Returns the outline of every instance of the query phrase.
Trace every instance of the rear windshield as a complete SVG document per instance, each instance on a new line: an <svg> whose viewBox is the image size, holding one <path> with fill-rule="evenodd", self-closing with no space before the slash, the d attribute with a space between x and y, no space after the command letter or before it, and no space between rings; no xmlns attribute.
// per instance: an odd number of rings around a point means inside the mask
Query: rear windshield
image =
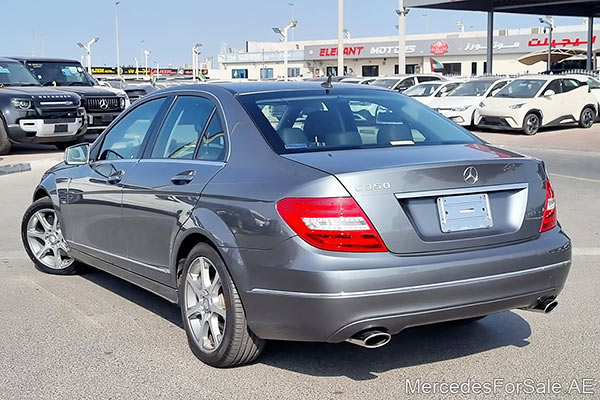
<svg viewBox="0 0 600 400"><path fill-rule="evenodd" d="M93 86L92 82L87 74L79 63L59 62L27 62L26 64L29 69L42 85L47 86Z"/></svg>
<svg viewBox="0 0 600 400"><path fill-rule="evenodd" d="M431 109L408 97L392 92L376 90L338 90L334 87L328 94L323 90L311 90L245 94L237 96L265 138L276 152L280 154L352 149L454 144L483 143L476 137Z"/></svg>

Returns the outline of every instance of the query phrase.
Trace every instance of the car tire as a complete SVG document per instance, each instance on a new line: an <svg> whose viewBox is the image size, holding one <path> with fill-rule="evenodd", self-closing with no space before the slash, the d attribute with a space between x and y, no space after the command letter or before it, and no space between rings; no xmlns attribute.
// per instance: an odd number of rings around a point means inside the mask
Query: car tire
<svg viewBox="0 0 600 400"><path fill-rule="evenodd" d="M4 124L4 122L1 117L0 120L0 155L4 155L9 153L10 151L12 146L8 136L6 128Z"/></svg>
<svg viewBox="0 0 600 400"><path fill-rule="evenodd" d="M541 118L537 113L531 112L524 117L522 130L524 134L529 135L535 135L539 130L541 123Z"/></svg>
<svg viewBox="0 0 600 400"><path fill-rule="evenodd" d="M76 261L70 257L68 253L69 249L60 229L60 222L51 199L46 196L33 202L25 212L22 220L21 231L22 240L27 254L34 263L35 268L44 273L60 275L70 275L78 272L78 265Z"/></svg>
<svg viewBox="0 0 600 400"><path fill-rule="evenodd" d="M214 367L229 367L249 363L258 357L264 348L265 341L255 336L248 327L240 297L223 260L214 248L205 243L199 243L191 251L185 261L183 271L179 280L179 296L182 319L189 345L195 356L203 362Z"/></svg>
<svg viewBox="0 0 600 400"><path fill-rule="evenodd" d="M583 109L580 116L579 122L579 126L584 129L587 129L592 127L596 118L596 112L593 108L588 106Z"/></svg>

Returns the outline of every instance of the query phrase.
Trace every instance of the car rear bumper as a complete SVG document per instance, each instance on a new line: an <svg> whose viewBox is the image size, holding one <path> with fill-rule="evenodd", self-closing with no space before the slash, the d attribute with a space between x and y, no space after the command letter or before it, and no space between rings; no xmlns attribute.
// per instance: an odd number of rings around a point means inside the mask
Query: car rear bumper
<svg viewBox="0 0 600 400"><path fill-rule="evenodd" d="M53 143L58 142L71 141L85 134L86 129L86 125L84 117L71 118L73 119L59 120L31 119L20 119L18 123L7 126L10 140L17 143Z"/></svg>
<svg viewBox="0 0 600 400"><path fill-rule="evenodd" d="M297 238L293 238L269 251L242 250L240 254L246 265L245 277L249 284L241 292L249 326L258 337L268 339L340 342L365 329L379 328L394 334L408 327L484 315L507 310L534 306L539 298L558 295L564 286L571 264L571 240L557 228L540 235L537 239L505 246L443 255L399 256L388 253L352 255L319 251L310 247Z"/></svg>

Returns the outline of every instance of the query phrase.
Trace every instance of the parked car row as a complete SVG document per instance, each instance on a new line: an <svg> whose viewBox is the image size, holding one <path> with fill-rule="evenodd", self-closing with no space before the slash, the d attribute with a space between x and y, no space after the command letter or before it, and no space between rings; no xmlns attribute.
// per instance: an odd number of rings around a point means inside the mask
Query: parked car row
<svg viewBox="0 0 600 400"><path fill-rule="evenodd" d="M62 149L81 141L86 132L101 133L131 102L123 90L103 87L91 76L86 72L79 62L73 60L27 57L0 58L0 154L8 154L13 143L37 143L52 144Z"/></svg>
<svg viewBox="0 0 600 400"><path fill-rule="evenodd" d="M596 119L600 108L600 81L588 75L532 75L515 78L503 77L483 77L471 79L456 79L450 80L438 75L417 74L392 77L384 77L367 80L358 77L343 79L343 82L368 84L395 90L415 99L437 111L457 124L466 127L474 127L498 130L511 130L520 131L528 135L535 135L540 128L576 124L583 128L590 128Z"/></svg>

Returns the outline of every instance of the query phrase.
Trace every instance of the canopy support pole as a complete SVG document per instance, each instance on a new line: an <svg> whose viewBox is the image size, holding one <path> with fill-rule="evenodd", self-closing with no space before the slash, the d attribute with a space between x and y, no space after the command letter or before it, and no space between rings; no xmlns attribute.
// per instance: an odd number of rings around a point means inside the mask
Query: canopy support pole
<svg viewBox="0 0 600 400"><path fill-rule="evenodd" d="M493 48L494 42L493 38L494 30L494 14L493 10L488 12L487 27L487 57L486 70L483 72L490 75L493 73Z"/></svg>
<svg viewBox="0 0 600 400"><path fill-rule="evenodd" d="M594 30L593 25L594 27L594 18L595 17L591 16L588 19L588 37L587 42L588 40L587 49L587 60L586 67L587 71L591 71L594 67L593 62L593 48Z"/></svg>

